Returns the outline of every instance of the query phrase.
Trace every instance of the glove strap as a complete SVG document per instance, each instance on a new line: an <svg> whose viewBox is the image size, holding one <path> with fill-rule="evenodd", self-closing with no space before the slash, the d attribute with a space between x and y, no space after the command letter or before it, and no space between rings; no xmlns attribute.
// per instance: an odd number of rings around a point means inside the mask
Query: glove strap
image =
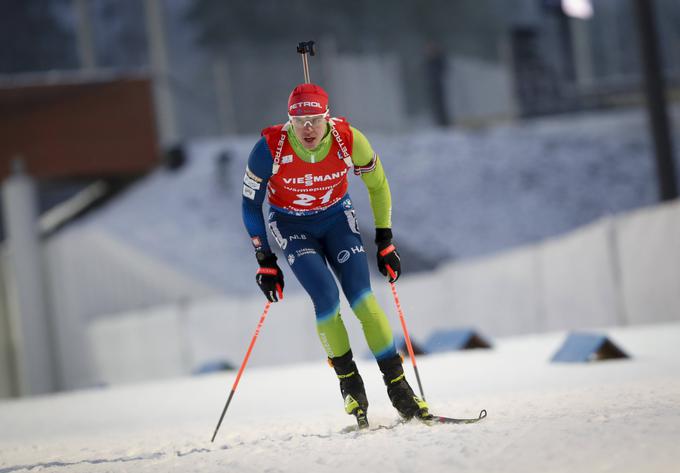
<svg viewBox="0 0 680 473"><path fill-rule="evenodd" d="M278 272L277 269L273 268L260 267L257 272L256 274L264 274L276 276Z"/></svg>
<svg viewBox="0 0 680 473"><path fill-rule="evenodd" d="M392 244L390 244L390 245L379 252L380 256L383 257L396 250L395 246Z"/></svg>

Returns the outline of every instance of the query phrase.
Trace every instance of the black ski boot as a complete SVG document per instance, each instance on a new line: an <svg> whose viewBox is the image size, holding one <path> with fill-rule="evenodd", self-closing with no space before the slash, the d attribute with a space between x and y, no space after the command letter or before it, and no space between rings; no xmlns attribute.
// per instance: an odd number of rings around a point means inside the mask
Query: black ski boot
<svg viewBox="0 0 680 473"><path fill-rule="evenodd" d="M383 374L383 379L387 388L387 392L392 404L399 413L402 418L408 420L414 417L422 419L426 419L430 418L427 403L415 394L409 384L406 380L402 364L402 359L398 353L395 357L377 362Z"/></svg>
<svg viewBox="0 0 680 473"><path fill-rule="evenodd" d="M353 360L353 356L351 350L339 357L329 358L329 363L334 369L339 379L341 392L344 402L346 413L355 416L358 424L360 428L368 427L368 422L366 416L368 403L364 387L363 381Z"/></svg>

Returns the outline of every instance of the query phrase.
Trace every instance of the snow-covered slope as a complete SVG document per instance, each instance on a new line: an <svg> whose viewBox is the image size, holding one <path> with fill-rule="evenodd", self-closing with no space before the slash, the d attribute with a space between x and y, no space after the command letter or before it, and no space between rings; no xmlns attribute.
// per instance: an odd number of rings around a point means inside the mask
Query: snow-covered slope
<svg viewBox="0 0 680 473"><path fill-rule="evenodd" d="M388 174L394 203L394 233L403 257L406 276L411 268L427 268L447 257L465 258L486 254L568 231L602 216L654 203L657 195L652 150L643 110L617 111L549 118L481 130L413 131L396 135L367 134L376 151L380 154ZM258 136L247 137L197 141L190 146L190 163L179 172L157 171L117 200L79 224L96 226L226 293L257 293L251 277L254 266L250 244L240 219L241 181L247 155ZM350 192L359 210L360 221L367 240L373 240L373 225L367 194L359 179L352 178ZM225 149L232 155L227 190L218 186L217 155ZM299 284L290 280L288 291L299 290Z"/></svg>
<svg viewBox="0 0 680 473"><path fill-rule="evenodd" d="M214 445L209 440L232 384L235 372L20 400L0 402L0 473L35 471L58 472L301 472L395 471L412 472L618 472L677 472L680 465L680 324L609 329L612 340L634 357L630 360L596 362L592 364L552 364L547 361L565 338L563 333L518 337L499 341L494 350L463 352L419 357L418 365L425 392L434 412L458 416L475 416L482 407L488 410L488 418L479 424L427 426L414 422L389 430L344 434L339 431L353 421L344 414L336 379L324 362L246 370ZM396 416L387 399L375 364L359 359L370 402L369 417L374 425L394 423Z"/></svg>

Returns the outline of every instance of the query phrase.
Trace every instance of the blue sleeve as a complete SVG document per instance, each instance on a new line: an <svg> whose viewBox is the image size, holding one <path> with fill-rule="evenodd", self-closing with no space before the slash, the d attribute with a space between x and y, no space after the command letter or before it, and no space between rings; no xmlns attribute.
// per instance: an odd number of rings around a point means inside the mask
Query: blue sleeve
<svg viewBox="0 0 680 473"><path fill-rule="evenodd" d="M267 183L272 174L272 167L273 159L264 136L256 144L250 153L244 179L242 198L242 219L256 249L258 241L262 250L271 250L267 239L266 230L262 209L267 190Z"/></svg>

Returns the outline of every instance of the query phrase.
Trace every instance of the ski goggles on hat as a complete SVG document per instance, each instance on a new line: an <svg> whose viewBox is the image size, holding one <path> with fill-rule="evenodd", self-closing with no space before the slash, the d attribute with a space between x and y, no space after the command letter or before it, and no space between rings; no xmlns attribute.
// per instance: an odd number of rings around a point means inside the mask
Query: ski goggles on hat
<svg viewBox="0 0 680 473"><path fill-rule="evenodd" d="M329 114L330 113L326 112L322 114L295 116L289 115L289 119L293 125L299 127L303 128L309 125L313 127L319 125L323 123L327 120Z"/></svg>

